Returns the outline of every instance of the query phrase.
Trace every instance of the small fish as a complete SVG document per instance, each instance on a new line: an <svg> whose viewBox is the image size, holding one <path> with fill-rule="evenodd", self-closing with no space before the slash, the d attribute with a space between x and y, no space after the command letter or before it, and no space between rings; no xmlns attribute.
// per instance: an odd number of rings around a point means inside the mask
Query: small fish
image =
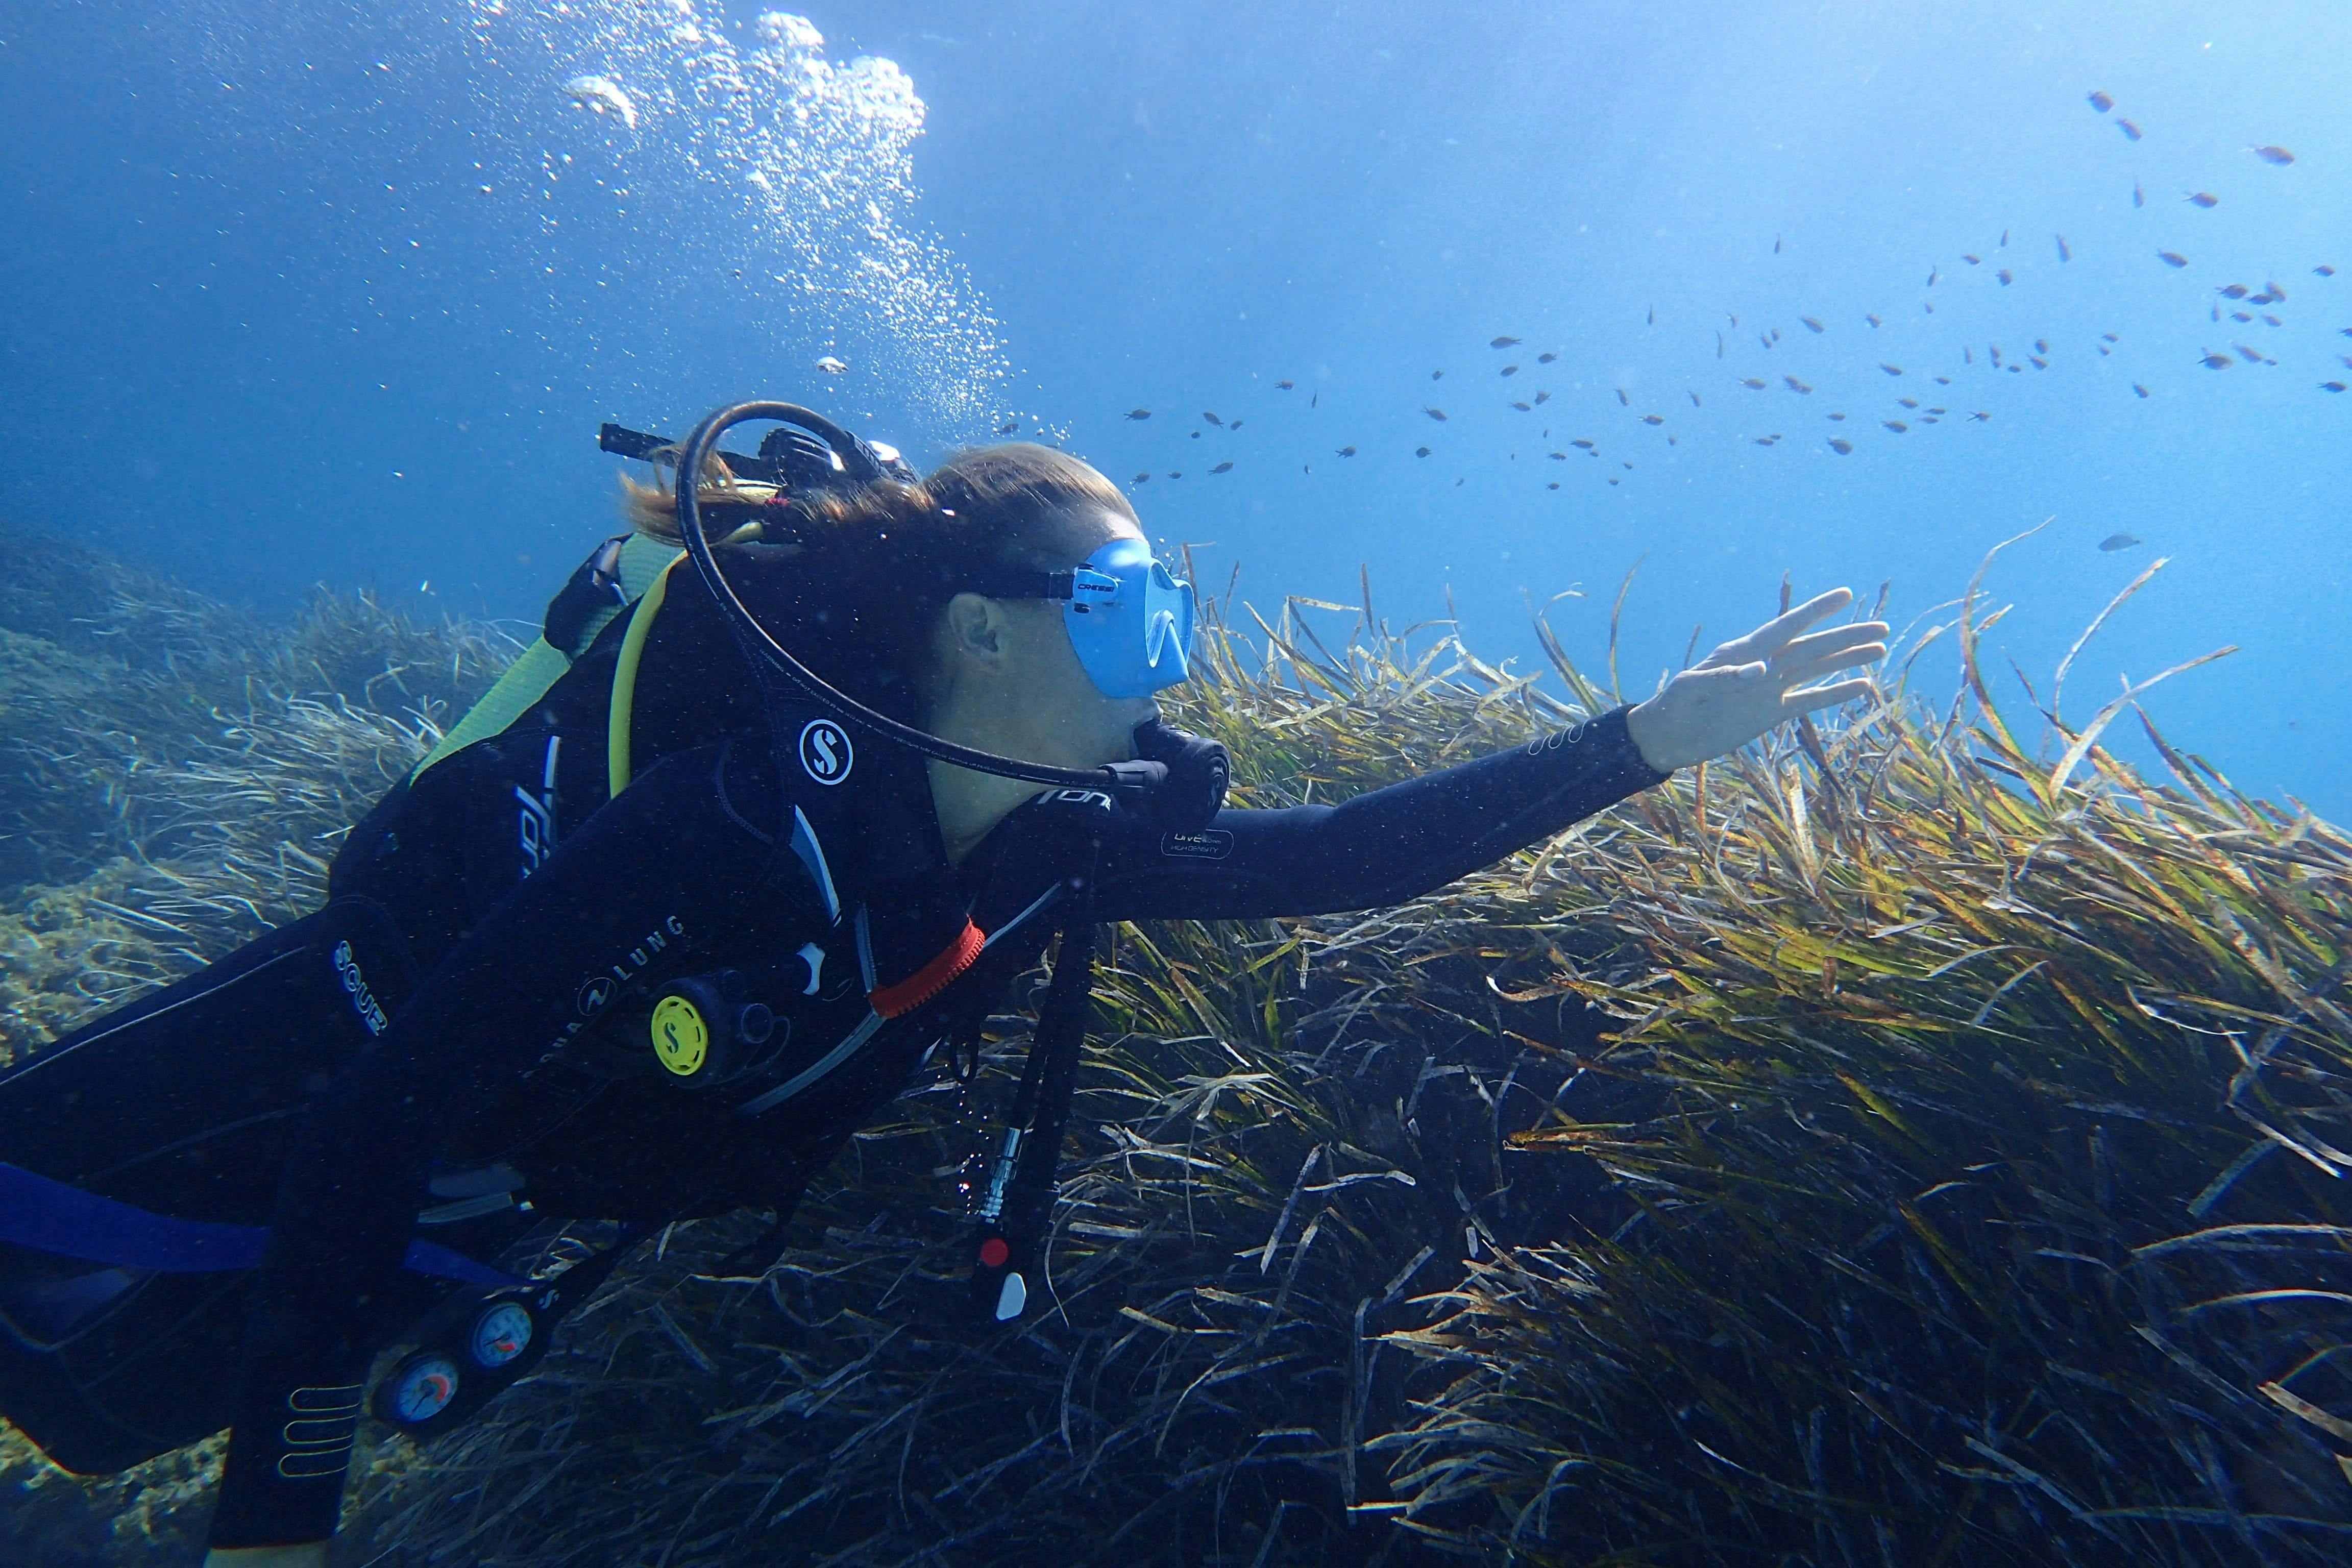
<svg viewBox="0 0 2352 1568"><path fill-rule="evenodd" d="M2013 279L2012 273L2008 269L2004 268L1999 270L1996 275L2000 285L2004 287L2010 286Z"/></svg>
<svg viewBox="0 0 2352 1568"><path fill-rule="evenodd" d="M1169 479L1173 480L1180 479L1183 477L1181 471L1170 471L1166 476Z"/></svg>
<svg viewBox="0 0 2352 1568"><path fill-rule="evenodd" d="M1552 490L1558 490L1560 487L1559 481L1551 481L1547 483L1547 489Z"/></svg>
<svg viewBox="0 0 2352 1568"><path fill-rule="evenodd" d="M2220 198L2211 193L2200 192L2190 194L2184 197L2186 201L2203 209L2210 209L2218 205Z"/></svg>
<svg viewBox="0 0 2352 1568"><path fill-rule="evenodd" d="M1524 401L1514 401L1509 405L1513 409L1523 412L1531 411L1531 405Z"/></svg>
<svg viewBox="0 0 2352 1568"><path fill-rule="evenodd" d="M2143 542L2137 537L2123 532L2116 532L2102 540L2097 547L2102 552L2114 552L2131 548Z"/></svg>
<svg viewBox="0 0 2352 1568"><path fill-rule="evenodd" d="M1781 334L1779 329L1775 328L1770 330L1769 334L1770 342L1777 344L1780 340Z"/></svg>
<svg viewBox="0 0 2352 1568"><path fill-rule="evenodd" d="M1865 315L1865 319L1874 329L1879 328L1882 324L1881 318L1874 314Z"/></svg>
<svg viewBox="0 0 2352 1568"><path fill-rule="evenodd" d="M1999 244L2000 247L2006 248L2010 241L2010 231L2005 228L2001 234Z"/></svg>
<svg viewBox="0 0 2352 1568"><path fill-rule="evenodd" d="M1152 476L1148 470L1135 475L1132 482L1139 485L1148 482Z"/></svg>
<svg viewBox="0 0 2352 1568"><path fill-rule="evenodd" d="M1908 426L1901 421L1881 421L1885 428L1895 433L1906 433Z"/></svg>
<svg viewBox="0 0 2352 1568"><path fill-rule="evenodd" d="M1981 258L1972 253L1963 253L1962 260L1972 266L1981 265Z"/></svg>
<svg viewBox="0 0 2352 1568"><path fill-rule="evenodd" d="M1316 408L1319 404L1319 388L1310 394L1310 408Z"/></svg>
<svg viewBox="0 0 2352 1568"><path fill-rule="evenodd" d="M1907 409L1916 410L1920 406L1918 400L1907 398L1898 400L1899 405Z"/></svg>
<svg viewBox="0 0 2352 1568"><path fill-rule="evenodd" d="M1823 324L1816 319L1809 316L1800 318L1801 323L1815 333L1822 333L1825 331Z"/></svg>
<svg viewBox="0 0 2352 1568"><path fill-rule="evenodd" d="M2199 363L2208 369L2219 371L2231 367L2235 362L2228 355L2208 352L2202 353Z"/></svg>
<svg viewBox="0 0 2352 1568"><path fill-rule="evenodd" d="M1853 448L1850 442L1842 438L1832 437L1828 440L1829 448L1840 456L1850 455Z"/></svg>
<svg viewBox="0 0 2352 1568"><path fill-rule="evenodd" d="M2337 381L2330 381L2319 384L2322 389L2334 393L2342 393L2347 390L2347 384Z"/></svg>
<svg viewBox="0 0 2352 1568"><path fill-rule="evenodd" d="M1443 409L1433 406L1424 405L1423 411L1425 416L1437 422L1446 422L1448 417Z"/></svg>
<svg viewBox="0 0 2352 1568"><path fill-rule="evenodd" d="M2113 108L2114 100L2110 95L2099 90L2094 90L2087 95L2087 100L2096 112L2104 114Z"/></svg>
<svg viewBox="0 0 2352 1568"><path fill-rule="evenodd" d="M1557 460L1567 460L1567 453L1556 450L1548 453L1547 457L1550 459Z"/></svg>
<svg viewBox="0 0 2352 1568"><path fill-rule="evenodd" d="M2270 302L2284 301L2287 297L2284 290L2274 281L2266 282L2265 290Z"/></svg>
<svg viewBox="0 0 2352 1568"><path fill-rule="evenodd" d="M1648 308L1646 324L1654 327L1654 306Z"/></svg>
<svg viewBox="0 0 2352 1568"><path fill-rule="evenodd" d="M1882 372L1890 376L1899 376L1906 374L1901 366L1882 363L1877 366Z"/></svg>
<svg viewBox="0 0 2352 1568"><path fill-rule="evenodd" d="M2295 163L2295 155L2290 151L2278 145L2263 145L2251 149L2254 155L2265 162L2276 165L2283 166Z"/></svg>
<svg viewBox="0 0 2352 1568"><path fill-rule="evenodd" d="M2264 357L2261 351L2242 343L2237 343L2231 345L2241 356L2249 363L2263 363Z"/></svg>
<svg viewBox="0 0 2352 1568"><path fill-rule="evenodd" d="M2137 383L2132 384L2133 389L2137 396L2144 399L2148 398L2150 395L2145 385Z"/></svg>
<svg viewBox="0 0 2352 1568"><path fill-rule="evenodd" d="M2054 237L2059 258L2063 263L2071 261L2072 257L2071 250L2063 236L2058 235Z"/></svg>
<svg viewBox="0 0 2352 1568"><path fill-rule="evenodd" d="M2048 361L2041 356L2029 356L2029 361L2039 370L2048 368Z"/></svg>
<svg viewBox="0 0 2352 1568"><path fill-rule="evenodd" d="M1663 425L1664 421L1663 416L1654 413L1642 416L1642 422L1654 426Z"/></svg>
<svg viewBox="0 0 2352 1568"><path fill-rule="evenodd" d="M2103 341L2111 343L2119 342L2118 335L2110 332L2101 334Z"/></svg>
<svg viewBox="0 0 2352 1568"><path fill-rule="evenodd" d="M1843 412L1832 412L1826 416L1830 421L1843 422L1848 416Z"/></svg>
<svg viewBox="0 0 2352 1568"><path fill-rule="evenodd" d="M1499 374L1505 377L1515 375L1520 368L1517 364L1509 364L1501 368Z"/></svg>
<svg viewBox="0 0 2352 1568"><path fill-rule="evenodd" d="M1701 399L1696 392L1687 393L1694 406L1702 406Z"/></svg>
<svg viewBox="0 0 2352 1568"><path fill-rule="evenodd" d="M2170 267L2181 269L2189 265L2188 258L2179 253L2168 250L2161 250L2157 253L2158 258Z"/></svg>
<svg viewBox="0 0 2352 1568"><path fill-rule="evenodd" d="M1546 364L1555 363L1559 357L1557 353L1552 352L1545 352L1537 356L1538 363Z"/></svg>
<svg viewBox="0 0 2352 1568"><path fill-rule="evenodd" d="M1523 341L1517 337L1507 335L1499 335L1490 340L1489 348L1497 350L1517 345Z"/></svg>
<svg viewBox="0 0 2352 1568"><path fill-rule="evenodd" d="M1754 444L1769 447L1776 444L1778 437L1769 436L1756 438Z"/></svg>
<svg viewBox="0 0 2352 1568"><path fill-rule="evenodd" d="M1007 435L1014 433L1019 428L1019 422L1017 418L995 428L995 433L1002 435Z"/></svg>
<svg viewBox="0 0 2352 1568"><path fill-rule="evenodd" d="M1970 414L1968 418L1972 422L1989 422L1991 416L1988 411L1978 411Z"/></svg>
<svg viewBox="0 0 2352 1568"><path fill-rule="evenodd" d="M2242 310L2233 310L2231 314L2231 320L2243 323L2249 323L2253 320L2253 316L2249 312ZM2219 320L2218 313L2214 319Z"/></svg>
<svg viewBox="0 0 2352 1568"><path fill-rule="evenodd" d="M1930 416L1939 417L1946 416L1948 411L1945 408L1938 406L1930 406L1926 412Z"/></svg>
<svg viewBox="0 0 2352 1568"><path fill-rule="evenodd" d="M1336 454L1342 458L1351 458L1358 454L1358 448L1352 445L1348 445L1336 449Z"/></svg>
<svg viewBox="0 0 2352 1568"><path fill-rule="evenodd" d="M1243 426L1244 419L1237 417L1229 421L1227 426L1228 429L1236 431Z"/></svg>
<svg viewBox="0 0 2352 1568"><path fill-rule="evenodd" d="M1208 472L1213 475L1226 473L1235 466L1233 460L1225 460L1213 467Z"/></svg>
<svg viewBox="0 0 2352 1568"><path fill-rule="evenodd" d="M1939 279L1939 268L1931 265L1931 270L1927 280L1926 286L1931 288L1936 286Z"/></svg>
<svg viewBox="0 0 2352 1568"><path fill-rule="evenodd" d="M2325 278L2331 278L2336 275L2336 270L2333 266L2323 264L2312 268L2314 274Z"/></svg>
<svg viewBox="0 0 2352 1568"><path fill-rule="evenodd" d="M1549 401L1551 395L1548 390L1538 390L1533 400L1534 404L1540 405Z"/></svg>
<svg viewBox="0 0 2352 1568"><path fill-rule="evenodd" d="M1972 348L1964 345L1964 363L1972 364L1973 361Z"/></svg>
<svg viewBox="0 0 2352 1568"><path fill-rule="evenodd" d="M2246 285L2234 283L2216 290L2222 297L2233 300L2244 300L2251 291Z"/></svg>
<svg viewBox="0 0 2352 1568"><path fill-rule="evenodd" d="M1198 428L1189 433L1190 438L1196 439L1202 438L1202 433Z"/></svg>
<svg viewBox="0 0 2352 1568"><path fill-rule="evenodd" d="M1768 352L1772 346L1772 340L1767 335L1759 331L1759 342Z"/></svg>
<svg viewBox="0 0 2352 1568"><path fill-rule="evenodd" d="M1740 384L1751 389L1763 390L1768 384L1759 378L1741 378Z"/></svg>
<svg viewBox="0 0 2352 1568"><path fill-rule="evenodd" d="M1937 384L1949 386L1951 384L1950 378L1939 375L1933 378Z"/></svg>
<svg viewBox="0 0 2352 1568"><path fill-rule="evenodd" d="M1630 400L1625 391L1622 388L1616 389L1616 395L1622 405L1630 406Z"/></svg>
<svg viewBox="0 0 2352 1568"><path fill-rule="evenodd" d="M1789 389L1800 395L1810 395L1814 389L1793 375L1786 375L1783 379Z"/></svg>
<svg viewBox="0 0 2352 1568"><path fill-rule="evenodd" d="M1295 382L1288 379L1278 380L1275 384L1276 389L1286 391L1294 389Z"/></svg>
<svg viewBox="0 0 2352 1568"><path fill-rule="evenodd" d="M1595 444L1588 439L1577 439L1570 441L1570 445L1585 451L1591 452L1596 450Z"/></svg>
<svg viewBox="0 0 2352 1568"><path fill-rule="evenodd" d="M1773 247L1773 253L1777 255L1782 252L1782 243L1780 237L1776 236Z"/></svg>
<svg viewBox="0 0 2352 1568"><path fill-rule="evenodd" d="M1125 417L1132 421L1139 421L1147 420L1152 416L1152 410L1139 407L1129 412Z"/></svg>
<svg viewBox="0 0 2352 1568"><path fill-rule="evenodd" d="M2115 122L2119 130L2128 141L2136 142L2142 139L2142 132L2132 120L2119 117Z"/></svg>
<svg viewBox="0 0 2352 1568"><path fill-rule="evenodd" d="M2265 323L2274 327L2284 326L2281 319L2274 315L2265 312L2260 317Z"/></svg>
<svg viewBox="0 0 2352 1568"><path fill-rule="evenodd" d="M2144 207L2144 192L2140 184L2136 181L2133 189L2133 205L2135 208Z"/></svg>
<svg viewBox="0 0 2352 1568"><path fill-rule="evenodd" d="M2002 364L2001 353L1998 344L1989 344L1989 349L1990 363L1997 367Z"/></svg>
<svg viewBox="0 0 2352 1568"><path fill-rule="evenodd" d="M1424 458L1432 454L1432 449L1424 445L1415 448L1414 455L1417 458Z"/></svg>
<svg viewBox="0 0 2352 1568"><path fill-rule="evenodd" d="M1616 486L1620 484L1622 480L1615 477L1609 477L1608 483L1612 486Z"/></svg>
<svg viewBox="0 0 2352 1568"><path fill-rule="evenodd" d="M1433 370L1431 374L1431 380L1435 381L1442 380L1445 372L1441 368Z"/></svg>
<svg viewBox="0 0 2352 1568"><path fill-rule="evenodd" d="M842 374L849 368L846 363L833 355L828 354L820 357L814 363L814 368L827 374Z"/></svg>
<svg viewBox="0 0 2352 1568"><path fill-rule="evenodd" d="M1717 340L1717 356L1719 360L1725 357L1725 342L1723 332L1719 330L1716 332Z"/></svg>
<svg viewBox="0 0 2352 1568"><path fill-rule="evenodd" d="M1222 427L1224 422L1213 412L1204 411L1202 416L1208 424Z"/></svg>

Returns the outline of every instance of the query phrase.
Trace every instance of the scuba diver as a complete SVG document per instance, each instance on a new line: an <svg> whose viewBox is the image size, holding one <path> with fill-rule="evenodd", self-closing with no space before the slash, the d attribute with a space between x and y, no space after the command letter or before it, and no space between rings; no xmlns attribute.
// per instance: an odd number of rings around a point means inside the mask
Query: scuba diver
<svg viewBox="0 0 2352 1568"><path fill-rule="evenodd" d="M228 1426L209 1563L322 1563L363 1410L421 1436L446 1428L522 1373L635 1240L677 1219L770 1207L778 1223L741 1257L763 1269L802 1186L929 1064L969 1072L982 1023L1059 934L1049 986L980 1206L971 1291L982 1321L1019 1319L1047 1227L1098 921L1297 916L1405 902L1799 716L1865 695L1888 628L1875 620L1820 627L1852 595L1823 593L1671 678L1651 697L1506 751L1323 806L1228 808L1223 749L1160 722L1155 697L1191 675L1194 595L1154 556L1123 493L1077 458L1026 443L965 451L926 477L803 407L761 402L719 410L678 444L606 426L605 448L656 460L656 485L626 487L635 531L600 545L550 607L542 638L345 839L321 910L68 1036L0 1077L0 1410L67 1468L110 1472ZM494 1261L569 1220L619 1221L618 1239L561 1271L518 1279ZM724 433L754 418L776 424L755 455L720 450ZM367 1389L373 1358L395 1342L415 1348Z"/></svg>

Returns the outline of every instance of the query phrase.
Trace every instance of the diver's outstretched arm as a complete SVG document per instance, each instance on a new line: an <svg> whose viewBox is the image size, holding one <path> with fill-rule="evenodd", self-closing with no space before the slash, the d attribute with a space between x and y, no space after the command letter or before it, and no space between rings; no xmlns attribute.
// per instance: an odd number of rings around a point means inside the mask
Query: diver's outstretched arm
<svg viewBox="0 0 2352 1568"><path fill-rule="evenodd" d="M1866 695L1872 684L1861 677L1816 687L1805 683L1885 657L1885 624L1863 621L1805 636L1805 629L1852 600L1841 588L1800 605L1671 679L1655 696L1521 747L1366 793L1337 806L1222 811L1198 834L1170 834L1139 824L1106 847L1097 906L1104 918L1246 918L1300 915L1392 905L1429 892L1662 781L1677 768L1734 750L1790 717Z"/></svg>
<svg viewBox="0 0 2352 1568"><path fill-rule="evenodd" d="M623 981L658 981L688 962L702 942L733 931L779 856L760 826L777 819L772 773L759 747L713 745L677 753L656 764L567 837L541 868L502 900L425 980L381 1036L311 1103L282 1179L248 1321L227 1465L210 1539L215 1550L321 1542L334 1532L372 1345L361 1331L367 1300L401 1265L425 1189L430 1163L451 1131L598 1015Z"/></svg>

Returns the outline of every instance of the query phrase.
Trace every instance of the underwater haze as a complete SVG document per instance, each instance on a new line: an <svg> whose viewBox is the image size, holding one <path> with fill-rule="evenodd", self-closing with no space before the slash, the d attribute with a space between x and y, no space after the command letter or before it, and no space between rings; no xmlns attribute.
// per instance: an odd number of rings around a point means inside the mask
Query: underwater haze
<svg viewBox="0 0 2352 1568"><path fill-rule="evenodd" d="M863 4L785 15L706 0L142 5L19 0L0 21L0 405L8 412L0 518L82 539L213 595L271 605L321 584L371 586L394 608L528 619L616 516L600 420L673 434L710 406L754 394L805 400L929 461L1005 432L1060 442L1128 485L1154 535L1194 545L1203 584L1272 610L1286 594L1374 602L1394 625L1456 613L1473 648L1532 661L1528 607L1544 605L1570 650L1594 662L1626 572L1621 673L1630 690L1771 609L1784 572L1801 593L1847 582L1904 625L1959 595L1988 548L2042 523L1986 580L2015 609L1988 641L2039 693L2101 606L2161 557L2165 569L2073 659L2061 712L2077 726L2131 681L2233 645L2144 699L2165 732L2252 791L2347 813L2344 503L2352 464L2352 117L2341 87L2352 16L2336 4Z"/></svg>

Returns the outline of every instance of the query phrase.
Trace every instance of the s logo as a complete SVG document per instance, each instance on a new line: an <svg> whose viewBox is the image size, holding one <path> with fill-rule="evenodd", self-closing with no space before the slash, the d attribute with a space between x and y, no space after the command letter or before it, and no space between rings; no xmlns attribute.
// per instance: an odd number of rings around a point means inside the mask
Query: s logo
<svg viewBox="0 0 2352 1568"><path fill-rule="evenodd" d="M840 784L848 777L854 765L854 752L849 738L842 727L828 718L809 721L798 737L798 756L805 773L819 784L829 786Z"/></svg>

